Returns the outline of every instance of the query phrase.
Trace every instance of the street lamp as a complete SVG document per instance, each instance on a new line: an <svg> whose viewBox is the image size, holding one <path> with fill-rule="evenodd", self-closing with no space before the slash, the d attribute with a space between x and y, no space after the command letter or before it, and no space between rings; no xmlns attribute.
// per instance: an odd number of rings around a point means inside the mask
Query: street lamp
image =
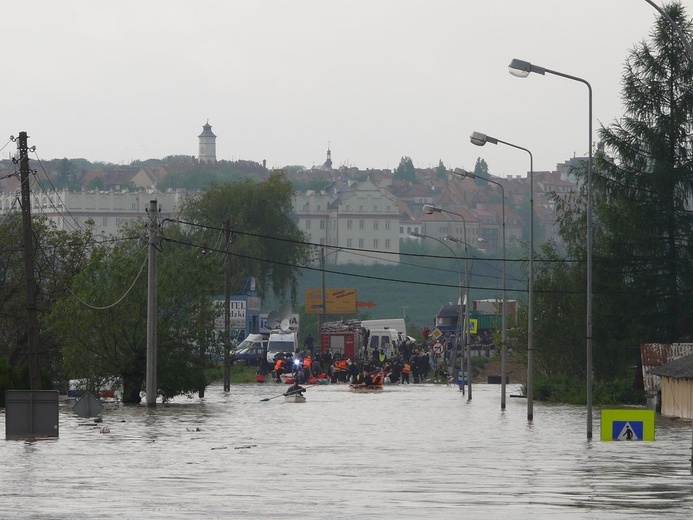
<svg viewBox="0 0 693 520"><path fill-rule="evenodd" d="M528 421L533 421L533 387L534 371L533 366L534 320L533 316L534 312L534 201L533 178L533 156L530 150L520 146L487 135L479 132L473 132L470 137L470 141L477 146L483 146L487 143L496 144L500 143L527 152L530 159L530 216L529 220L530 230L529 252L528 309L528 321L527 374L527 417Z"/></svg>
<svg viewBox="0 0 693 520"><path fill-rule="evenodd" d="M593 275L592 262L592 242L593 238L592 223L593 204L592 181L592 89L590 84L584 79L534 65L529 62L513 58L509 66L509 72L513 75L523 78L533 72L543 75L547 73L582 83L588 87L588 170L587 179L586 238L586 300L586 366L587 422L586 427L588 440L592 438L592 426L593 372L592 302Z"/></svg>
<svg viewBox="0 0 693 520"><path fill-rule="evenodd" d="M469 275L469 268L466 271L466 287L465 306L464 327L465 331L463 336L465 349L467 370L468 400L472 400L472 376L471 353L471 344L469 332L469 304L470 306L469 289L470 282ZM465 247L466 265L468 265L469 258L468 251L468 243L450 235L446 235L443 240L459 243L463 243Z"/></svg>
<svg viewBox="0 0 693 520"><path fill-rule="evenodd" d="M500 187L502 196L502 242L503 252L502 275L502 320L501 325L502 329L501 348L501 410L504 410L506 406L506 392L507 350L507 311L506 282L506 226L504 186L500 183L488 177L479 176L456 167L453 173L461 177L467 177L474 179L478 177L496 185Z"/></svg>
<svg viewBox="0 0 693 520"><path fill-rule="evenodd" d="M468 309L470 304L469 295L469 285L470 281L469 266L469 252L468 248L466 219L463 215L427 204L423 205L423 211L428 214L436 213L445 213L456 216L462 219L463 223L463 242L449 235L444 236L446 240L463 243L465 248L466 265L466 300L465 307L466 311L465 326L465 330L463 334L467 364L468 400L472 400L471 361L471 352L469 348L469 334Z"/></svg>
<svg viewBox="0 0 693 520"><path fill-rule="evenodd" d="M409 231L409 235L418 238L430 238L444 245L453 255L457 261L459 278L459 296L458 317L456 331L456 343L459 343L460 334L462 329L460 325L462 314L462 302L463 294L462 290L463 286L462 277L462 272L459 258L448 244L435 237L430 236L413 231ZM454 377L457 350L457 346L456 345L451 356L451 373ZM465 258L465 266L467 261Z"/></svg>

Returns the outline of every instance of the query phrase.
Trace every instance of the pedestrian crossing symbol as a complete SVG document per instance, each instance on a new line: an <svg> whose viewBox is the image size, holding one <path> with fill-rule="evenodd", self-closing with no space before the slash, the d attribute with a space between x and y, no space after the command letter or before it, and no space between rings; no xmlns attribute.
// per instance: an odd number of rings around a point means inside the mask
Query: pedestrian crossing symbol
<svg viewBox="0 0 693 520"><path fill-rule="evenodd" d="M613 421L612 426L613 440L624 441L638 441L643 439L643 421Z"/></svg>
<svg viewBox="0 0 693 520"><path fill-rule="evenodd" d="M655 415L654 410L636 409L627 409L623 410L601 410L601 441L655 441Z"/></svg>

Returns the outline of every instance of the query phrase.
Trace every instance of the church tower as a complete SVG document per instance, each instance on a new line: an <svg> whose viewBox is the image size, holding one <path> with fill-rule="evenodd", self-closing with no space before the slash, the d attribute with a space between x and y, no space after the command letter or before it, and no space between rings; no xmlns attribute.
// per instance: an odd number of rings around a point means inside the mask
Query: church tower
<svg viewBox="0 0 693 520"><path fill-rule="evenodd" d="M327 155L326 160L321 169L325 171L331 171L332 169L332 163L331 152L329 143L328 142Z"/></svg>
<svg viewBox="0 0 693 520"><path fill-rule="evenodd" d="M199 142L199 153L198 158L200 162L209 162L216 163L216 135L212 132L211 127L208 122L203 127L203 132L198 136Z"/></svg>

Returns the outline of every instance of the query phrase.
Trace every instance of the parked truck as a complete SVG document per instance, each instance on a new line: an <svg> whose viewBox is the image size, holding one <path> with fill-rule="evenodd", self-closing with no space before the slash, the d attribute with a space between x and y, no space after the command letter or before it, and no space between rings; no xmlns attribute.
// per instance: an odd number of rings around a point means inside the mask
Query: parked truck
<svg viewBox="0 0 693 520"><path fill-rule="evenodd" d="M320 337L320 351L324 352L330 349L334 358L338 359L343 356L346 358L357 359L363 356L365 344L365 332L360 320L347 320L335 322L326 322L321 326Z"/></svg>

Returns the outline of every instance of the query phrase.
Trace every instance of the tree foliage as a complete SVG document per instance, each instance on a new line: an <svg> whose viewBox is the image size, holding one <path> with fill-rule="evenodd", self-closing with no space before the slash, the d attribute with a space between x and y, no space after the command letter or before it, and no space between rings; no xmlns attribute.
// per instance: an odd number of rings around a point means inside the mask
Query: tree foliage
<svg viewBox="0 0 693 520"><path fill-rule="evenodd" d="M439 165L436 167L435 174L436 179L441 180L445 180L447 177L447 170L442 160L439 160Z"/></svg>
<svg viewBox="0 0 693 520"><path fill-rule="evenodd" d="M298 268L309 260L310 248L306 243L306 237L298 228L292 204L293 188L282 172L273 172L267 180L259 183L246 179L231 183L213 184L211 189L188 200L181 211L181 219L195 224L200 227L193 232L199 237L195 240L206 242L210 250L220 253L225 252L224 222L228 220L233 236L233 241L229 248L231 265L232 287L241 288L248 277L255 276L259 294L264 297L270 290L277 296L288 296L293 303L297 300L296 288L300 272Z"/></svg>
<svg viewBox="0 0 693 520"><path fill-rule="evenodd" d="M484 159L479 156L476 161L473 174L477 175L475 182L478 186L482 186L488 184L488 182L485 178L489 177L489 172L488 165Z"/></svg>
<svg viewBox="0 0 693 520"><path fill-rule="evenodd" d="M87 264L75 278L71 293L56 303L46 321L49 328L62 344L65 369L73 378L84 378L95 381L118 377L122 379L124 403L137 403L146 378L148 282L147 278L148 244L144 239L145 227L141 224L124 229L125 239L111 247L95 246ZM214 316L211 299L214 289L213 263L199 255L199 251L174 242L164 242L157 257L157 334L158 394L165 399L202 388L206 385L204 374L208 359L200 354L200 346L205 344L210 334Z"/></svg>
<svg viewBox="0 0 693 520"><path fill-rule="evenodd" d="M650 40L637 46L628 57L623 76L623 96L626 116L598 132L605 149L596 154L593 179L594 240L593 245L593 323L595 376L607 378L625 375L627 367L635 365L640 343L687 341L693 334L693 243L689 240L693 230L693 215L689 210L693 189L693 150L689 136L693 129L693 67L682 43L665 18L657 21ZM580 262L561 262L556 250L546 250L543 258L553 262L550 268L538 271L536 285L557 293L538 293L536 303L539 314L535 328L538 351L555 349L550 334L543 336L542 328L562 323L561 343L571 357L584 359L584 320L570 320L569 316L585 316L585 288L586 228L586 167L583 163L573 171L580 181L580 193L557 204L560 233L566 245L566 260L575 259ZM666 8L672 19L692 38L691 25L679 3ZM573 370L580 370L581 363L575 363ZM558 294L562 286L565 294Z"/></svg>
<svg viewBox="0 0 693 520"><path fill-rule="evenodd" d="M394 176L395 179L401 180L409 182L416 183L417 181L416 173L411 158L407 156L408 157L402 157L398 166L395 171Z"/></svg>
<svg viewBox="0 0 693 520"><path fill-rule="evenodd" d="M9 367L17 372L27 363L28 347L26 317L26 288L21 214L12 212L4 216L0 225L0 357L6 359ZM72 278L79 272L86 260L91 237L91 229L78 230L70 233L57 230L46 218L34 217L32 223L35 256L34 271L37 288L36 301L40 325L55 302L68 293ZM50 333L41 327L40 332L41 355L40 359L42 372L48 380L59 378L62 374L60 345Z"/></svg>

